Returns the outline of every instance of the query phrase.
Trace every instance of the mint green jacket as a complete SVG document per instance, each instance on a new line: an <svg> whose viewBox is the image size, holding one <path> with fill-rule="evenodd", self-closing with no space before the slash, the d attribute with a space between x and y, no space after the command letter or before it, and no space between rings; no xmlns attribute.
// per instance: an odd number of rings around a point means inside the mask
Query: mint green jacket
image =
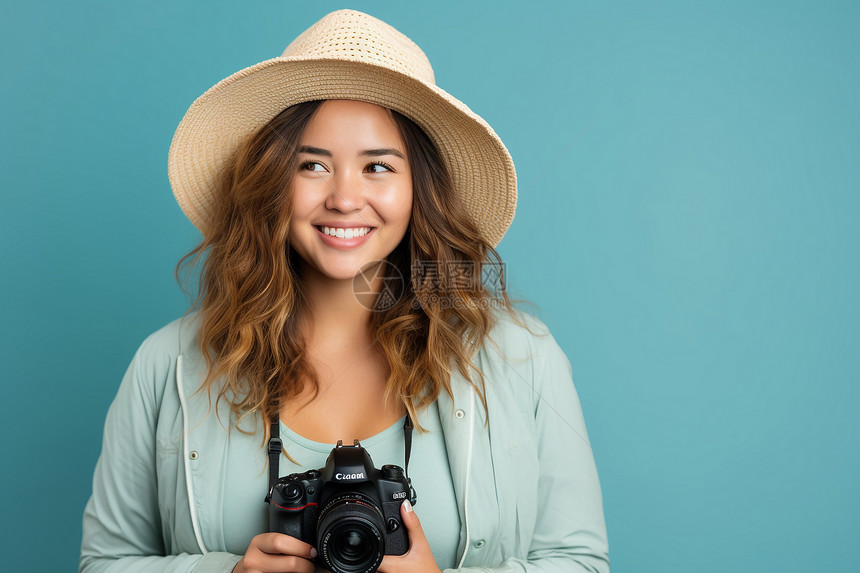
<svg viewBox="0 0 860 573"><path fill-rule="evenodd" d="M609 572L608 546L598 477L568 359L542 322L523 313L528 331L500 312L499 321L473 359L486 378L489 424L477 395L456 370L452 375L453 400L444 393L437 399L461 522L457 570L467 573L488 572ZM172 322L149 336L136 352L107 415L102 450L94 472L93 492L84 512L80 572L230 572L241 557L225 552L221 505L226 448L261 448L261 437L236 431L227 405L222 400L216 411L215 391L195 393L204 377L204 360L196 347L197 315Z"/></svg>

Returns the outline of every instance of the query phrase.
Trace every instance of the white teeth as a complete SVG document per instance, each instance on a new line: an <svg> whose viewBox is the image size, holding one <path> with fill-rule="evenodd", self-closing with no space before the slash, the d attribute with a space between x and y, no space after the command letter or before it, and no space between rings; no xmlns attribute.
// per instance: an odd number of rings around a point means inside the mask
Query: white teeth
<svg viewBox="0 0 860 573"><path fill-rule="evenodd" d="M323 226L321 231L330 236L334 236L340 238L344 238L348 239L360 236L363 236L372 230L370 227L353 228L335 228Z"/></svg>

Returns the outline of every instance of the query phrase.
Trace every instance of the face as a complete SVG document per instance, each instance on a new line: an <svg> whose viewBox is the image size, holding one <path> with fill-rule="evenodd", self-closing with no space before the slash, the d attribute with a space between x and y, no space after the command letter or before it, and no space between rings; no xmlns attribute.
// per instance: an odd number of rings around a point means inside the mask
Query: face
<svg viewBox="0 0 860 573"><path fill-rule="evenodd" d="M373 104L348 100L330 100L323 102L308 125L302 139L298 160L299 167L292 184L293 210L289 234L291 244L306 264L305 269L335 280L350 280L362 271L368 271L391 253L405 235L410 221L412 202L412 179L405 146L389 111Z"/></svg>

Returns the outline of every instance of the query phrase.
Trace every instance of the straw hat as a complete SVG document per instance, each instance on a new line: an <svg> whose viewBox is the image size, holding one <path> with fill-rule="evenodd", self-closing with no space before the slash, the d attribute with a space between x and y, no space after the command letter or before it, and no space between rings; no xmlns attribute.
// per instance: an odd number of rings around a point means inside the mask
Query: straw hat
<svg viewBox="0 0 860 573"><path fill-rule="evenodd" d="M327 14L288 45L283 54L239 71L216 84L193 102L177 128L169 150L168 173L173 192L182 210L196 227L205 233L211 219L216 182L239 145L285 108L308 100L347 99L369 102L398 111L418 124L437 146L450 171L461 203L489 244L498 245L514 217L517 195L515 166L508 151L493 129L467 106L435 85L434 73L427 57L415 43L391 26L367 14L352 10L340 10Z"/></svg>

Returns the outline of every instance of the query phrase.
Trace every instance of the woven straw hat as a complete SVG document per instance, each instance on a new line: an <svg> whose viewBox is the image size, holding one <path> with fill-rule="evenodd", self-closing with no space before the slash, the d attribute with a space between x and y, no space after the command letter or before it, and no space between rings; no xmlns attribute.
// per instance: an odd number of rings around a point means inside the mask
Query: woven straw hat
<svg viewBox="0 0 860 573"><path fill-rule="evenodd" d="M281 56L247 67L219 82L194 101L177 128L169 150L168 173L173 192L183 212L204 234L211 220L217 180L239 145L288 106L311 100L336 99L360 100L393 109L414 121L434 141L448 167L461 203L489 244L498 245L514 217L517 196L516 175L511 155L493 129L467 106L435 85L434 73L427 57L415 43L391 26L364 13L352 10L339 10L326 15L289 44Z"/></svg>

